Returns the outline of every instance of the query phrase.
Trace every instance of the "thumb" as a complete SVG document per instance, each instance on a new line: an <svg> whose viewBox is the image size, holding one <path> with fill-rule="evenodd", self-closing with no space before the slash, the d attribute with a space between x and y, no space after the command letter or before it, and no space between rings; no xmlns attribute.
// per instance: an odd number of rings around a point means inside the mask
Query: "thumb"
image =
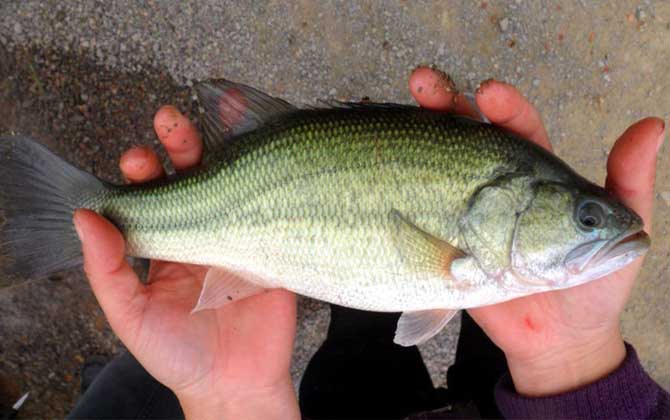
<svg viewBox="0 0 670 420"><path fill-rule="evenodd" d="M619 198L626 205L640 215L644 221L646 233L651 233L654 190L654 185L656 173L656 157L664 138L664 121L657 118L646 118L629 127L616 142L608 158L606 188ZM626 296L630 293L636 275L642 264L643 259L639 258L634 262L618 271L629 281L617 282L615 287L621 287L627 289Z"/></svg>
<svg viewBox="0 0 670 420"><path fill-rule="evenodd" d="M73 221L82 244L85 271L95 295L113 329L123 342L129 345L128 340L136 336L135 332L139 325L140 318L146 301L144 289L137 276L125 259L125 245L122 235L111 223L93 211L81 209L75 211Z"/></svg>
<svg viewBox="0 0 670 420"><path fill-rule="evenodd" d="M645 229L649 232L651 228L651 222L654 192L654 184L656 172L656 158L664 137L664 121L657 118L646 118L636 123L626 130L617 141L608 157L606 187L627 205L641 216L645 223Z"/></svg>

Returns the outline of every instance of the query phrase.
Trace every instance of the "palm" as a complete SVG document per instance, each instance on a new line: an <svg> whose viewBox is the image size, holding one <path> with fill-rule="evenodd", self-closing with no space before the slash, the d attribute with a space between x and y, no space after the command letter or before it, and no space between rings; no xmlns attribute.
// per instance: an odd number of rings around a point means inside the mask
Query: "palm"
<svg viewBox="0 0 670 420"><path fill-rule="evenodd" d="M199 396L215 393L229 395L247 390L268 389L282 381L286 382L295 332L296 310L295 295L283 290L273 290L218 309L191 313L198 299L208 267L152 260L147 285L141 285L135 273L124 260L124 240L113 225L91 212L78 211L75 218L80 229L83 224L87 232L84 240L85 268L94 290L112 327L128 348L154 377L174 391ZM157 114L153 124L175 167L179 170L197 165L201 157L202 145L195 127L172 107L164 107ZM155 152L136 147L125 153L120 164L122 172L130 182L143 182L162 176L163 170Z"/></svg>
<svg viewBox="0 0 670 420"><path fill-rule="evenodd" d="M143 365L159 380L174 390L201 386L207 389L220 385L221 379L235 383L237 387L258 386L258 381L275 382L288 368L295 327L295 304L293 295L283 291L276 291L246 299L236 304L213 310L190 314L198 298L207 268L193 265L153 261L150 272L149 283L144 292L147 301L139 319L131 323L137 325L137 330L126 343L131 351L137 355Z"/></svg>
<svg viewBox="0 0 670 420"><path fill-rule="evenodd" d="M489 336L506 354L523 359L558 348L558 343L577 342L603 331L618 322L618 317L639 267L639 263L635 266L621 270L606 277L577 287L527 296L499 304L469 310L470 314Z"/></svg>

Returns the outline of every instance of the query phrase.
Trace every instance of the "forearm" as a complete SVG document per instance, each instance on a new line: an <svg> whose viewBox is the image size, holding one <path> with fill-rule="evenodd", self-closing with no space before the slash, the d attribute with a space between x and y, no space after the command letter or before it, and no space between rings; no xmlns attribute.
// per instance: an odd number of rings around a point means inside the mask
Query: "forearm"
<svg viewBox="0 0 670 420"><path fill-rule="evenodd" d="M268 390L260 390L242 395L226 395L208 398L178 395L179 400L186 418L194 420L225 419L244 420L251 419L285 420L300 419L300 414L294 389L290 380L279 387Z"/></svg>

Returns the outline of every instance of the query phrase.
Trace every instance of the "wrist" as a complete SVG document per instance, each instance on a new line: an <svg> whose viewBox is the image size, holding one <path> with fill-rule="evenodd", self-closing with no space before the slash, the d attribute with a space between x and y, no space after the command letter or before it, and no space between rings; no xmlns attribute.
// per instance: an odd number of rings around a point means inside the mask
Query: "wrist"
<svg viewBox="0 0 670 420"><path fill-rule="evenodd" d="M531 357L522 357L506 356L511 375L516 391L520 394L531 397L535 397L560 394L574 390L592 383L606 376L618 368L625 358L626 354L625 344L618 328L612 330L579 343L572 343L563 347L557 347L543 354Z"/></svg>
<svg viewBox="0 0 670 420"><path fill-rule="evenodd" d="M299 419L300 415L294 388L289 377L270 387L265 387L242 392L223 393L214 395L189 395L182 393L177 395L186 419L206 420L211 419L270 419Z"/></svg>

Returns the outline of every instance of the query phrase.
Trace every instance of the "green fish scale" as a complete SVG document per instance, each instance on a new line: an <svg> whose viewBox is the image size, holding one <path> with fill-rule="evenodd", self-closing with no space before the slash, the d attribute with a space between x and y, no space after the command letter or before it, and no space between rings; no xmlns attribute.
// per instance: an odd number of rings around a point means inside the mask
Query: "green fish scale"
<svg viewBox="0 0 670 420"><path fill-rule="evenodd" d="M328 246L371 258L376 256L373 242L351 247L358 234L362 241L384 241L378 235L388 224L388 213L395 208L427 230L443 238L456 239L458 221L474 191L501 174L517 171L530 151L498 130L460 118L417 110L416 109L369 109L303 110L233 139L226 144L222 160L181 178L145 185L114 188L86 204L116 222L129 240L129 252L138 256L167 258L180 261L214 263L200 260L197 253L208 247L215 248L229 232L258 235L262 231L269 242L274 236L283 238L287 263L298 253L305 253L322 236L328 238ZM235 238L242 244L248 238ZM369 239L362 238L374 231Z"/></svg>

